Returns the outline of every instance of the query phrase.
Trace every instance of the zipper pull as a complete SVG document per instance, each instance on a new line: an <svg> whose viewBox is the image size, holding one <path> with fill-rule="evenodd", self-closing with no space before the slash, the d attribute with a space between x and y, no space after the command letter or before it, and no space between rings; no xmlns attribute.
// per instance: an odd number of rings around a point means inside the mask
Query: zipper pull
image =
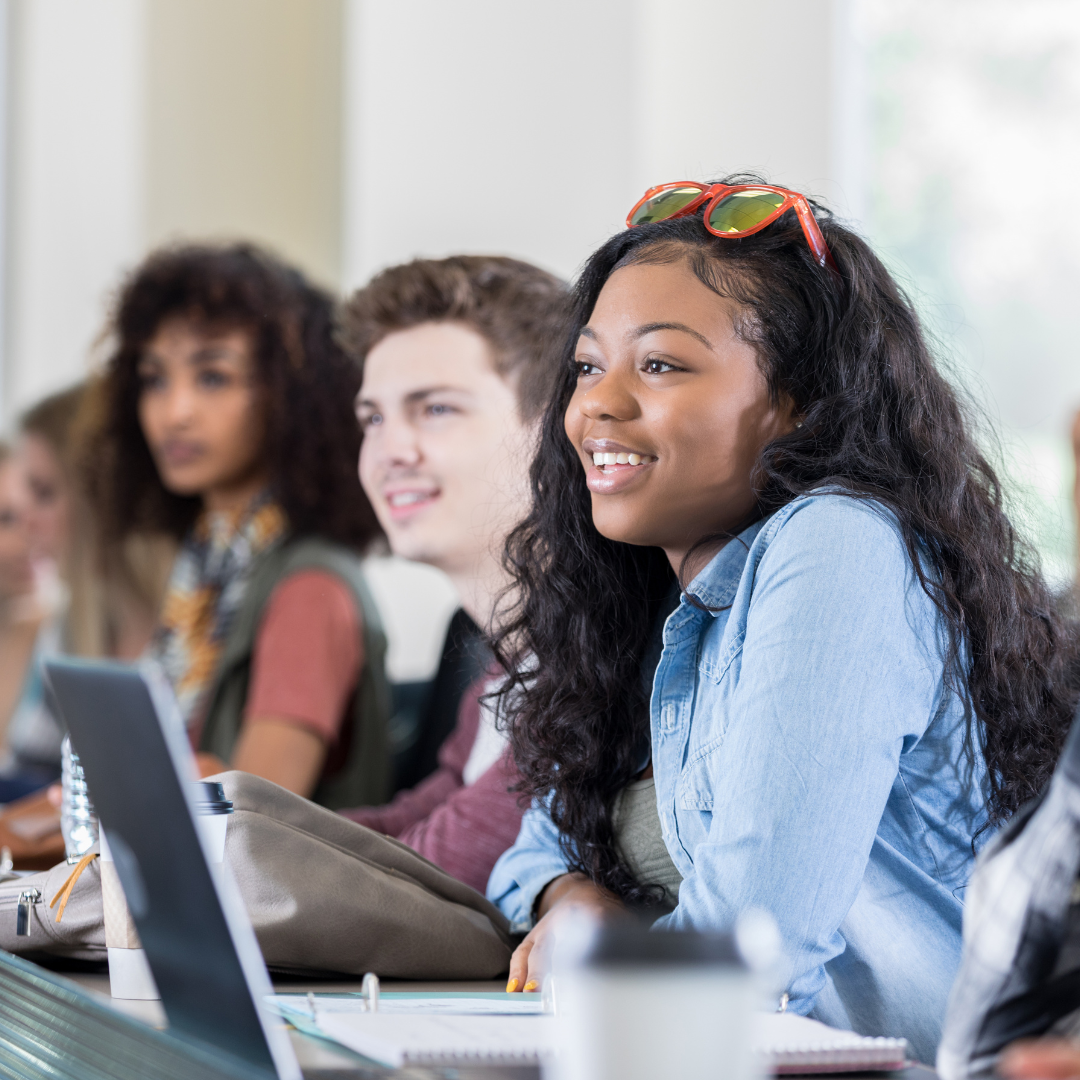
<svg viewBox="0 0 1080 1080"><path fill-rule="evenodd" d="M31 927L31 907L41 901L41 891L36 888L31 888L20 893L18 898L16 932L16 936L29 936Z"/></svg>

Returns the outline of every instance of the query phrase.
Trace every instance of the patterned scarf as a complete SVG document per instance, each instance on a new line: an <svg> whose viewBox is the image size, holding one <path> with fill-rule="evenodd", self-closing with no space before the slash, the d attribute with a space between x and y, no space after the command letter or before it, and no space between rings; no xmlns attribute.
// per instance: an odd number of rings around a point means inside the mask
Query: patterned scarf
<svg viewBox="0 0 1080 1080"><path fill-rule="evenodd" d="M159 625L148 654L159 662L173 689L188 729L201 722L207 696L233 620L244 599L252 567L257 557L280 541L288 528L285 514L278 505L263 494L241 512L203 512L177 555L166 591Z"/></svg>

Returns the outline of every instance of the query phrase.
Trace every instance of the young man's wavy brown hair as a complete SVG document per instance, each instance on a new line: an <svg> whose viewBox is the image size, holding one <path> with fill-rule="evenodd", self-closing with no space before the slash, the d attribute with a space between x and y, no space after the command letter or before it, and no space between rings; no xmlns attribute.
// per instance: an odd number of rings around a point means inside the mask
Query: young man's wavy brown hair
<svg viewBox="0 0 1080 1080"><path fill-rule="evenodd" d="M334 337L334 300L295 270L252 244L170 246L150 255L123 286L111 325L114 347L97 387L96 415L83 456L87 487L100 516L105 541L115 541L135 532L165 532L180 538L189 530L202 505L198 498L173 495L162 484L138 419L140 384L137 368L144 349L167 318L182 317L213 331L240 328L250 332L266 412L264 453L272 492L286 513L293 535L316 535L363 551L380 532L375 515L358 481L357 466L360 439L353 406L361 374Z"/></svg>
<svg viewBox="0 0 1080 1080"><path fill-rule="evenodd" d="M569 299L566 285L555 276L528 263L510 257L461 255L437 260L419 259L384 270L350 298L343 310L340 340L361 368L370 350L390 333L434 322L459 322L479 332L491 345L495 369L514 386L522 418L532 420L542 413L551 394L559 368L563 341L569 325Z"/></svg>

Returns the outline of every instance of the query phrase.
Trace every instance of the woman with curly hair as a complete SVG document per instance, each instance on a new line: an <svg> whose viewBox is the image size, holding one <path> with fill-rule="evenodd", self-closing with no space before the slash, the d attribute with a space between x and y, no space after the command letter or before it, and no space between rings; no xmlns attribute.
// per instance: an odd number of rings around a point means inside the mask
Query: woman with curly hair
<svg viewBox="0 0 1080 1080"><path fill-rule="evenodd" d="M254 772L330 807L383 801L386 795L388 690L383 671L385 641L358 559L380 531L356 475L359 434L352 407L360 376L334 339L333 300L298 273L250 245L170 247L150 256L123 286L112 327L115 344L99 389L100 418L86 456L87 484L102 524L105 551L134 534L168 533L181 543L150 650L171 682L194 745L215 764Z"/></svg>
<svg viewBox="0 0 1080 1080"><path fill-rule="evenodd" d="M907 1036L920 1060L931 1060L961 944L961 905L977 839L1038 793L1051 772L1078 697L1067 671L1072 647L1044 585L1002 508L1000 483L975 444L959 401L933 360L913 307L867 244L801 195L738 177L716 186L682 184L651 191L620 233L595 252L578 282L572 341L532 468L533 504L507 546L521 598L497 644L512 679L504 694L517 764L533 802L514 847L496 865L487 892L528 935L512 960L509 989L535 989L548 963L555 914L576 904L603 914L637 908L665 928L721 928L752 907L772 913L782 934L787 1007L862 1033Z"/></svg>

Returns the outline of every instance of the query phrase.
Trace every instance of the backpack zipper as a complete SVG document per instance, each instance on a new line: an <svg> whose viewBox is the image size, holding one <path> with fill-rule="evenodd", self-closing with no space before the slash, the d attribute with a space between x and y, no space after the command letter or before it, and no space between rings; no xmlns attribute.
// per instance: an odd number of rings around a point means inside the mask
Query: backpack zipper
<svg viewBox="0 0 1080 1080"><path fill-rule="evenodd" d="M19 894L17 906L16 931L16 936L29 936L31 929L31 911L33 906L41 902L41 890L35 887L23 891Z"/></svg>

